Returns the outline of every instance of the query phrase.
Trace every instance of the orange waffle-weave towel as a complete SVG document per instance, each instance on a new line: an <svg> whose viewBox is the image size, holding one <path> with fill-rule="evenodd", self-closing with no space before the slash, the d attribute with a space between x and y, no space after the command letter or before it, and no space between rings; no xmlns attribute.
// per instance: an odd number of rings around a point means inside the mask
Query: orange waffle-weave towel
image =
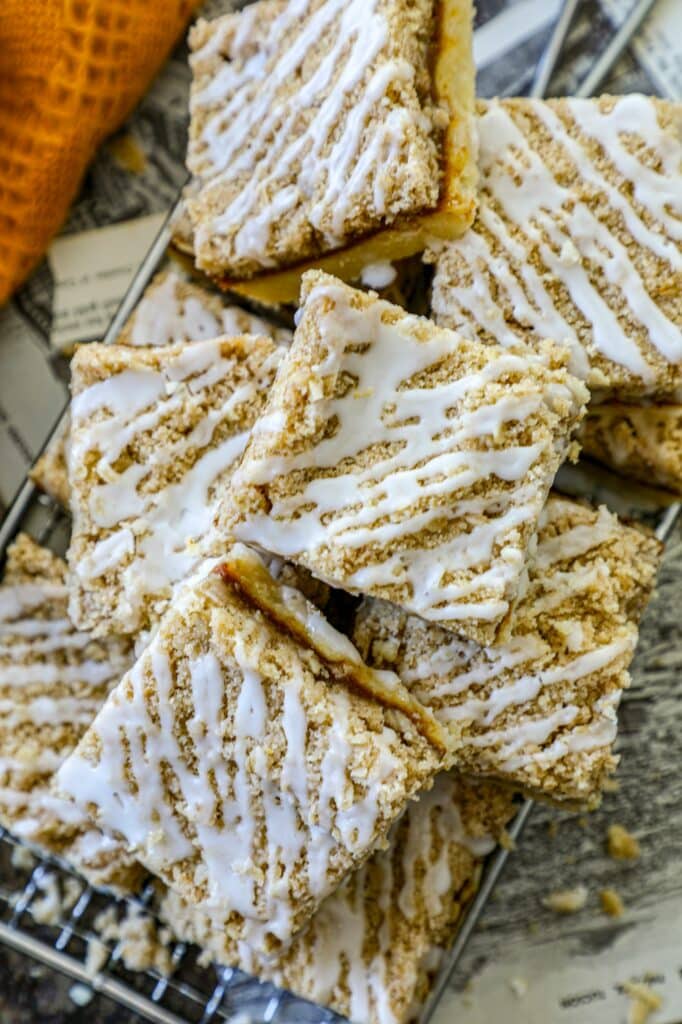
<svg viewBox="0 0 682 1024"><path fill-rule="evenodd" d="M149 86L187 22L199 0L0 0L0 303L4 302L39 260L64 219L87 166L100 142L120 125Z"/></svg>

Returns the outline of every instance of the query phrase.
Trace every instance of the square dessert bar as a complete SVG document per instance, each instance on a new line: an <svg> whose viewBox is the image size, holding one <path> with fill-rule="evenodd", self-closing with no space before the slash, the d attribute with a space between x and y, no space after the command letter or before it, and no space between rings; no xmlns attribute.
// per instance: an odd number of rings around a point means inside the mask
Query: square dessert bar
<svg viewBox="0 0 682 1024"><path fill-rule="evenodd" d="M525 570L526 555L556 470L569 451L571 432L579 420L588 391L563 368L561 350L545 347L546 362L475 343L316 271L305 275L298 326L265 408L230 486L234 536L304 565L323 580L346 590L386 598L427 619L482 642L492 642L507 622Z"/></svg>
<svg viewBox="0 0 682 1024"><path fill-rule="evenodd" d="M283 350L266 337L244 336L159 348L89 345L78 350L72 365L71 429L68 450L73 530L68 559L72 571L70 613L79 626L99 633L133 634L153 626L166 608L175 584L186 576L212 548L216 493L222 481L225 486L267 395Z"/></svg>
<svg viewBox="0 0 682 1024"><path fill-rule="evenodd" d="M209 911L230 940L270 948L289 939L346 874L386 841L388 830L412 796L429 783L442 762L445 745L443 730L392 674L368 670L348 639L336 631L301 593L274 579L256 555L237 544L217 569L184 586L132 670L122 680L73 755L59 771L59 786L99 824L124 838L143 863L190 904Z"/></svg>
<svg viewBox="0 0 682 1024"><path fill-rule="evenodd" d="M611 750L616 733L616 713L637 641L637 623L653 585L662 547L651 534L624 525L603 507L597 510L558 496L551 496L542 515L536 556L525 595L517 606L510 638L499 646L486 648L454 639L451 635L384 602L366 601L358 613L353 639L370 664L395 670L413 694L433 711L445 728L452 728L458 745L453 758L456 768L475 775L490 776L549 800L596 804L603 782L617 763Z"/></svg>
<svg viewBox="0 0 682 1024"><path fill-rule="evenodd" d="M580 440L583 453L624 476L649 485L657 485L682 496L682 404L632 404L609 402L591 406L580 430Z"/></svg>
<svg viewBox="0 0 682 1024"><path fill-rule="evenodd" d="M21 839L67 860L94 884L134 890L141 879L142 871L120 842L103 834L70 802L57 796L52 789L53 774L76 745L111 690L133 661L129 642L118 639L98 640L72 627L67 615L66 565L57 557L22 534L9 549L5 575L0 588L0 823Z"/></svg>
<svg viewBox="0 0 682 1024"><path fill-rule="evenodd" d="M444 247L437 256L432 303L436 320L469 336L506 345L537 343L549 337L568 346L571 353L570 369L595 392L628 401L646 396L679 397L682 379L682 105L636 94L595 99L516 99L482 102L478 108L480 192L479 212L472 228L460 239Z"/></svg>
<svg viewBox="0 0 682 1024"><path fill-rule="evenodd" d="M235 965L311 1001L325 1005L358 1024L406 1024L426 996L452 935L477 886L483 857L489 853L516 809L510 791L490 783L465 781L452 773L441 773L430 790L411 803L402 818L392 828L387 849L376 853L329 897L284 951L266 959L243 946L236 958L226 946L222 932L212 927L209 916L198 913L170 891L162 902L161 915L179 938L199 944L219 963Z"/></svg>
<svg viewBox="0 0 682 1024"><path fill-rule="evenodd" d="M423 250L428 236L455 238L472 222L475 210L474 74L472 55L472 6L470 0L264 0L211 22L200 20L190 33L192 83L188 166L195 179L186 199L197 266L226 285L267 302L296 301L302 270L318 265L346 279L358 279L364 266L402 258Z"/></svg>

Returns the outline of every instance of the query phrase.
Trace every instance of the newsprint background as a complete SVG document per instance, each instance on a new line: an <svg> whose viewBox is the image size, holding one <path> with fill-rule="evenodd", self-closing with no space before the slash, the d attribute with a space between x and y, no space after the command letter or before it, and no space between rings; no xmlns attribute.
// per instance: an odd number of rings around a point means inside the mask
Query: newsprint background
<svg viewBox="0 0 682 1024"><path fill-rule="evenodd" d="M500 1020L508 1024L625 1024L630 1006L621 984L632 979L646 980L663 998L663 1007L650 1018L654 1024L682 1022L682 642L682 533L671 540L658 592L646 618L631 691L621 712L621 785L588 820L537 806L437 1014L438 1024L485 1024ZM0 315L0 508L10 501L66 399L67 362L61 352L66 344L100 338L137 266L183 182L188 82L186 51L180 46L128 124L99 154L87 174L80 197L46 261ZM475 45L480 96L523 94L560 6L556 0L478 0ZM639 90L678 99L682 96L682 0L660 0L603 88L614 93ZM584 77L629 9L633 0L583 0L549 92L568 95ZM607 825L616 821L627 826L640 840L643 856L633 864L618 864L604 856ZM571 917L558 918L541 905L548 892L579 884L588 887L587 907ZM626 915L615 921L599 913L598 891L607 886L616 888L625 901ZM652 495L632 492L623 499L623 507L651 505ZM209 16L226 5L216 1L207 5ZM0 978L9 969L0 948Z"/></svg>

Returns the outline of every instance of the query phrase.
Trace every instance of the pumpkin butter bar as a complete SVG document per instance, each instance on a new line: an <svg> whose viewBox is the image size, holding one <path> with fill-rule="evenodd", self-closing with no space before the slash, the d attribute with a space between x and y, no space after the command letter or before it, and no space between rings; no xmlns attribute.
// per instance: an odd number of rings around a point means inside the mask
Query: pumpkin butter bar
<svg viewBox="0 0 682 1024"><path fill-rule="evenodd" d="M180 232L183 249L189 236L198 267L228 287L269 303L296 301L305 266L320 266L348 280L358 279L365 267L422 252L428 237L455 238L472 222L475 210L474 69L472 55L472 6L470 0L262 0L211 22L200 20L190 33L192 81L188 167L195 180L185 199L189 218Z"/></svg>
<svg viewBox="0 0 682 1024"><path fill-rule="evenodd" d="M563 366L564 355L549 343L545 346L546 366L533 357L481 345L317 271L305 275L296 335L282 362L262 416L257 423L231 483L226 517L236 537L307 567L316 576L345 590L385 598L443 627L482 642L493 642L507 624L525 574L526 556L555 473L570 450L570 437L582 414L588 391Z"/></svg>
<svg viewBox="0 0 682 1024"><path fill-rule="evenodd" d="M628 668L638 640L637 623L653 586L662 545L649 533L623 524L605 508L595 509L553 494L541 517L536 554L525 594L516 607L511 634L503 644L488 648L453 638L449 633L384 602L367 600L358 611L353 639L370 664L395 670L409 690L433 712L444 728L453 730L455 767L475 775L492 777L541 797L583 804L597 804L603 783L618 763L611 749L616 735L616 715L623 689L629 685Z"/></svg>
<svg viewBox="0 0 682 1024"><path fill-rule="evenodd" d="M440 773L431 789L409 804L404 816L392 828L387 849L376 853L334 892L284 950L265 958L242 945L236 950L206 914L199 913L169 890L161 905L161 915L178 937L198 944L217 962L236 966L321 1005L325 1005L358 1024L405 1024L425 998L456 927L478 885L482 860L492 849L516 809L510 791L491 783L467 781L453 773Z"/></svg>
<svg viewBox="0 0 682 1024"><path fill-rule="evenodd" d="M257 556L239 544L217 568L183 587L132 670L125 676L59 774L59 787L100 825L123 837L145 866L190 904L211 913L229 940L271 950L289 939L347 874L384 843L391 824L444 763L445 739L433 716L412 697L393 674L368 669L348 639L337 632L299 592L274 579Z"/></svg>
<svg viewBox="0 0 682 1024"><path fill-rule="evenodd" d="M267 337L244 336L156 348L90 345L78 350L72 365L71 427L68 450L73 530L68 556L71 573L70 615L77 624L101 635L109 633L133 634L153 626L164 613L176 584L187 576L215 546L219 554L224 536L214 529L215 502L220 483L227 483L265 399L283 351Z"/></svg>
<svg viewBox="0 0 682 1024"><path fill-rule="evenodd" d="M538 344L548 336L567 346L571 354L570 368L598 396L633 402L646 397L679 402L682 385L682 227L682 105L632 93L623 97L491 100L479 103L480 168L480 202L475 224L462 238L441 248L437 256L432 300L434 319L473 338L509 346Z"/></svg>

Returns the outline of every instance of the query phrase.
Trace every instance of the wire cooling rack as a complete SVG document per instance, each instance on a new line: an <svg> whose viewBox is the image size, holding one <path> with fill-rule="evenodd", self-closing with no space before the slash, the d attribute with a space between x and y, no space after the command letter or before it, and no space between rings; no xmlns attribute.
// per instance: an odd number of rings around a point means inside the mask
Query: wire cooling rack
<svg viewBox="0 0 682 1024"><path fill-rule="evenodd" d="M16 853L26 847L4 829L0 829L0 942L108 998L142 1018L160 1024L208 1024L221 1021L242 1024L327 1024L343 1021L338 1015L233 969L204 966L197 961L198 950L181 942L169 943L170 972L162 974L154 968L133 971L126 967L125 940L104 943L95 922L101 912L113 907L119 919L132 912L157 930L161 926L154 913L154 887L150 882L138 896L119 900L88 885L64 862L33 850L31 865ZM428 1024L505 866L509 853L519 838L532 811L533 801L525 800L508 830L511 841L506 848L498 848L487 860L477 894L464 915L453 943L442 963L421 1016L421 1024ZM21 528L58 553L66 550L70 526L68 515L26 478L0 526L0 562L12 538ZM151 278L167 258L172 212L140 267L103 340L113 343ZM629 17L575 93L586 96L598 88L652 4L652 0L636 0ZM564 0L564 9L541 58L531 88L532 95L543 95L566 40L576 2ZM62 892L69 880L80 887L73 903L49 916L37 913L46 884L57 885ZM667 507L651 522L662 542L670 536L682 508L678 502ZM67 412L65 408L47 439L46 445L62 430ZM88 954L94 942L102 953L95 970Z"/></svg>

